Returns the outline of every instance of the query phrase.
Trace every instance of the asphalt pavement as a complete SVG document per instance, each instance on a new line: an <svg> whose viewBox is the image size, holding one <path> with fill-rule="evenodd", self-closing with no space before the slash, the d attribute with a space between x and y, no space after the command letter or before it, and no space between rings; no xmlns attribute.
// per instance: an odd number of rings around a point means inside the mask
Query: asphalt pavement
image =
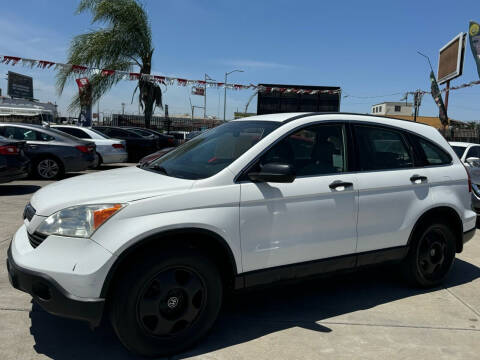
<svg viewBox="0 0 480 360"><path fill-rule="evenodd" d="M480 359L480 230L458 256L453 269L445 285L431 290L420 290L407 287L398 275L396 267L382 267L347 275L237 294L228 299L211 334L194 348L174 358L231 359L406 359ZM56 317L45 312L31 301L31 297L12 288L8 281L5 262L7 249L12 235L22 223L22 211L32 194L50 182L38 180L24 180L0 185L0 359L55 359L62 360L85 359L136 359L119 344L107 322L92 332L86 323Z"/></svg>

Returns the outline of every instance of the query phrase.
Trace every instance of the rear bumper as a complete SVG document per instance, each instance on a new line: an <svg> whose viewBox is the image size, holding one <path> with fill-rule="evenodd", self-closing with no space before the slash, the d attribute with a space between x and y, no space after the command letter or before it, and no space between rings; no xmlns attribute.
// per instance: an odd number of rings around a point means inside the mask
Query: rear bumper
<svg viewBox="0 0 480 360"><path fill-rule="evenodd" d="M48 312L52 314L75 319L87 321L93 326L98 326L102 317L105 299L99 299L80 298L69 293L63 288L52 278L45 274L20 267L13 259L11 248L8 248L7 267L9 280L12 286L19 290L30 294L39 305Z"/></svg>
<svg viewBox="0 0 480 360"><path fill-rule="evenodd" d="M100 153L101 156L104 164L119 163L126 162L128 158L128 156L127 152L123 152L125 153L117 153L119 154L111 153Z"/></svg>

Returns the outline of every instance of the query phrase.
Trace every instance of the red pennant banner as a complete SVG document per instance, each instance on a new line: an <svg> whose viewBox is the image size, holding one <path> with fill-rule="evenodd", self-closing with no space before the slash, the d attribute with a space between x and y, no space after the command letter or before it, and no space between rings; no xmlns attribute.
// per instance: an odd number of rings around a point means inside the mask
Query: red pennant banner
<svg viewBox="0 0 480 360"><path fill-rule="evenodd" d="M41 61L38 61L38 65L37 65L38 67L43 69L47 68L51 68L51 67L56 64L53 62L43 60L39 60Z"/></svg>
<svg viewBox="0 0 480 360"><path fill-rule="evenodd" d="M3 58L2 63L7 64L16 65L21 59L20 57L8 56L3 56Z"/></svg>
<svg viewBox="0 0 480 360"><path fill-rule="evenodd" d="M131 80L136 80L140 79L140 75L141 77L140 73L129 72L131 73L129 73L130 79Z"/></svg>
<svg viewBox="0 0 480 360"><path fill-rule="evenodd" d="M79 65L72 65L72 71L74 71L76 73L83 73L87 71L89 69L85 66Z"/></svg>
<svg viewBox="0 0 480 360"><path fill-rule="evenodd" d="M182 86L186 86L187 84L187 79L176 78L178 79L176 79L178 84L178 85Z"/></svg>
<svg viewBox="0 0 480 360"><path fill-rule="evenodd" d="M101 71L101 75L104 76L113 76L115 74L115 70L104 69Z"/></svg>

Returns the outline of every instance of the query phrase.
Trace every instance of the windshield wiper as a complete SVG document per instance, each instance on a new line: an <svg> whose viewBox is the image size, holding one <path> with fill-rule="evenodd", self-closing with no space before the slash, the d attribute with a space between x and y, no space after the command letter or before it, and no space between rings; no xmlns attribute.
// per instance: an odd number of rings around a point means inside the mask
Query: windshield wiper
<svg viewBox="0 0 480 360"><path fill-rule="evenodd" d="M157 171L164 174L164 175L168 175L168 172L167 171L163 166L159 165L155 165L151 167L148 167L153 170Z"/></svg>

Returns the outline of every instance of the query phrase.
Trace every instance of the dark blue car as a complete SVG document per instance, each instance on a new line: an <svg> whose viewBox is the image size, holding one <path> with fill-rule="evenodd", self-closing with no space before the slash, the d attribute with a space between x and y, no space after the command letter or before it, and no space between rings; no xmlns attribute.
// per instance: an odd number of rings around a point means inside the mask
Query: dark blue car
<svg viewBox="0 0 480 360"><path fill-rule="evenodd" d="M95 143L86 141L56 130L38 125L11 123L0 123L0 135L6 138L11 139L25 141L26 143L24 151L31 161L31 168L32 174L44 179L52 179L61 177L64 173L82 171L92 166L94 161L95 149Z"/></svg>

